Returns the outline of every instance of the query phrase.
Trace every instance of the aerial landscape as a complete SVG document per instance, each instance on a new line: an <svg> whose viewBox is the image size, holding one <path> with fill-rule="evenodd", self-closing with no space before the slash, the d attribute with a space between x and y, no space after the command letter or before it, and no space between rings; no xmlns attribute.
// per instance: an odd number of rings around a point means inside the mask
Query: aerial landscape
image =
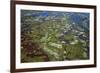
<svg viewBox="0 0 100 73"><path fill-rule="evenodd" d="M90 15L89 13L79 12L73 12L55 11L49 11L31 10L21 10L21 63L37 62L41 62L58 61L64 61L81 60L85 60L89 59L89 35Z"/></svg>

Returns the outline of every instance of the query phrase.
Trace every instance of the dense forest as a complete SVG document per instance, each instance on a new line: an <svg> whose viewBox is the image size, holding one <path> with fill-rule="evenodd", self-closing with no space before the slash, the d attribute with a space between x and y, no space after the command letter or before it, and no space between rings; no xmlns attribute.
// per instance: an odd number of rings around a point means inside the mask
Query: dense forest
<svg viewBox="0 0 100 73"><path fill-rule="evenodd" d="M84 60L89 59L89 13L70 12L50 11L45 11L27 10L21 10L21 61L22 63L27 62L38 62L55 61L62 61L69 60L67 61L74 60Z"/></svg>

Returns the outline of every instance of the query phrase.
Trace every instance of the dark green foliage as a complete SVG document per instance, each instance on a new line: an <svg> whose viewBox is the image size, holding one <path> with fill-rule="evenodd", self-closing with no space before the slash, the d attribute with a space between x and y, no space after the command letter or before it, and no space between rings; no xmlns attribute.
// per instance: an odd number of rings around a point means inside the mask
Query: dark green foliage
<svg viewBox="0 0 100 73"><path fill-rule="evenodd" d="M83 21L79 22L81 23L81 27L77 22L77 25L75 26L72 21L70 15L69 17L69 13L65 12L58 12L40 11L22 10L21 13L21 62L37 62L52 61L56 61L73 60L82 60L89 59L89 32L85 31L86 26L90 25L87 23L87 24L85 23L86 19L88 19L87 22L90 19L85 17L84 21L85 25L83 29ZM80 17L80 19L82 19L84 18L85 14L83 14L79 13ZM82 15L84 16L81 16Z"/></svg>

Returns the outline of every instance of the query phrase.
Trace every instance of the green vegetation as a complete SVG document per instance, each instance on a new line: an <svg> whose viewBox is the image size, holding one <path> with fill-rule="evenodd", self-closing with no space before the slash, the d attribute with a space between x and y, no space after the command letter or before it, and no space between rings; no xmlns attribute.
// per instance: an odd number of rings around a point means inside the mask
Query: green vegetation
<svg viewBox="0 0 100 73"><path fill-rule="evenodd" d="M82 31L76 28L80 28L81 30L81 27L77 26L78 27L73 26L70 22L71 22L68 16L64 15L66 14L62 12L62 15L57 17L56 17L49 15L45 17L40 19L40 17L44 17L40 14L39 16L34 16L30 15L26 16L27 13L32 14L32 12L36 14L43 13L42 11L34 11L22 10L21 21L21 62L37 62L52 61L56 61L73 60L84 60L89 58L89 40L87 35L89 34L88 32L84 31ZM54 12L47 12L48 14L52 13L51 14Z"/></svg>

